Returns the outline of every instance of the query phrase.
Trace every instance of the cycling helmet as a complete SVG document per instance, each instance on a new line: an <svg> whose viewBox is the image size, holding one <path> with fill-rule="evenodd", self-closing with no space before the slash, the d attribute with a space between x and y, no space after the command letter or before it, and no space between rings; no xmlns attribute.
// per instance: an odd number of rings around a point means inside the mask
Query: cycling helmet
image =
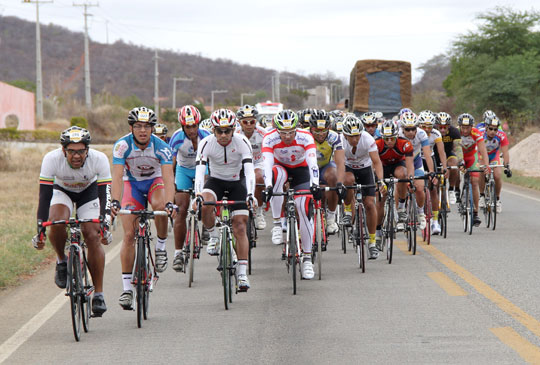
<svg viewBox="0 0 540 365"><path fill-rule="evenodd" d="M371 125L376 125L377 123L377 118L375 113L371 112L366 112L361 115L360 120L364 125L364 126Z"/></svg>
<svg viewBox="0 0 540 365"><path fill-rule="evenodd" d="M458 125L461 126L474 126L474 118L471 114L467 113L464 113L458 116Z"/></svg>
<svg viewBox="0 0 540 365"><path fill-rule="evenodd" d="M500 122L499 118L495 115L488 117L485 121L485 126L488 127L495 127L499 128L500 126Z"/></svg>
<svg viewBox="0 0 540 365"><path fill-rule="evenodd" d="M388 138L397 137L398 135L398 128L396 124L391 120L386 120L382 125L381 130L381 134L383 138Z"/></svg>
<svg viewBox="0 0 540 365"><path fill-rule="evenodd" d="M259 115L258 121L260 126L266 129L267 128L272 127L272 115L266 114L261 114L263 115Z"/></svg>
<svg viewBox="0 0 540 365"><path fill-rule="evenodd" d="M227 128L234 128L236 121L236 117L235 113L228 109L221 108L214 111L211 115L210 119L214 127Z"/></svg>
<svg viewBox="0 0 540 365"><path fill-rule="evenodd" d="M360 119L353 115L348 115L344 116L342 130L343 134L350 136L356 136L361 134L364 129L364 126Z"/></svg>
<svg viewBox="0 0 540 365"><path fill-rule="evenodd" d="M285 109L274 116L274 120L273 120L275 125L278 130L291 130L296 128L298 123L298 118L297 114L293 111L289 109Z"/></svg>
<svg viewBox="0 0 540 365"><path fill-rule="evenodd" d="M157 118L153 110L143 106L134 108L129 112L128 118L128 122L131 127L134 123L139 122L150 123L148 124L155 125L157 122Z"/></svg>
<svg viewBox="0 0 540 365"><path fill-rule="evenodd" d="M440 125L451 125L452 121L452 119L451 115L445 112L439 112L437 115L437 124Z"/></svg>
<svg viewBox="0 0 540 365"><path fill-rule="evenodd" d="M201 119L201 115L199 111L195 106L191 105L185 105L179 110L178 115L178 120L181 124L182 126L195 125L199 124L199 123Z"/></svg>
<svg viewBox="0 0 540 365"><path fill-rule="evenodd" d="M159 135L167 135L168 131L168 129L166 125L161 123L159 123L154 126L154 134Z"/></svg>
<svg viewBox="0 0 540 365"><path fill-rule="evenodd" d="M383 113L379 111L375 112L374 112L376 120L377 120L377 123L383 124L386 119L384 117Z"/></svg>
<svg viewBox="0 0 540 365"><path fill-rule="evenodd" d="M343 122L343 116L339 116L335 117L333 122L332 125L332 130L333 130L339 133L342 132Z"/></svg>
<svg viewBox="0 0 540 365"><path fill-rule="evenodd" d="M213 132L213 126L212 122L209 118L204 120L200 122L200 128L202 128L211 132Z"/></svg>
<svg viewBox="0 0 540 365"><path fill-rule="evenodd" d="M430 126L433 127L436 122L437 117L435 113L429 110L423 110L425 111L421 111L418 115L418 124L426 126Z"/></svg>
<svg viewBox="0 0 540 365"><path fill-rule="evenodd" d="M497 116L496 115L492 110L486 110L483 114L483 118L484 122L486 122L488 118L492 118Z"/></svg>
<svg viewBox="0 0 540 365"><path fill-rule="evenodd" d="M418 119L415 113L411 112L406 112L401 115L400 120L401 126L405 128L408 127L416 127L418 122Z"/></svg>
<svg viewBox="0 0 540 365"><path fill-rule="evenodd" d="M409 108L402 108L399 112L399 114L400 116L404 114L404 113L411 112L412 114L412 110Z"/></svg>
<svg viewBox="0 0 540 365"><path fill-rule="evenodd" d="M321 109L322 110L315 110L310 116L309 121L310 127L312 127L318 129L326 129L330 127L331 123L329 114L325 111Z"/></svg>
<svg viewBox="0 0 540 365"><path fill-rule="evenodd" d="M236 114L237 119L250 118L256 118L258 115L258 111L253 106L246 104L239 109Z"/></svg>
<svg viewBox="0 0 540 365"><path fill-rule="evenodd" d="M91 137L89 131L83 128L77 126L73 126L61 132L60 141L61 145L65 148L68 145L72 143L84 143L88 147L91 141Z"/></svg>
<svg viewBox="0 0 540 365"><path fill-rule="evenodd" d="M308 127L310 124L310 116L317 110L315 109L308 108L303 110L301 119L299 116L300 125L301 123L302 127Z"/></svg>

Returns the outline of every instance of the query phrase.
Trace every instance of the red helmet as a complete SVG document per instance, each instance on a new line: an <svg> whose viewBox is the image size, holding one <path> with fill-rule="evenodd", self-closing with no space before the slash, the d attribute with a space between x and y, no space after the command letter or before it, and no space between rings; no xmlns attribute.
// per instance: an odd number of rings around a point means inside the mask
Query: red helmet
<svg viewBox="0 0 540 365"><path fill-rule="evenodd" d="M182 126L193 125L198 125L201 119L201 116L199 111L195 106L191 105L185 105L179 110L178 115L178 120L181 124Z"/></svg>

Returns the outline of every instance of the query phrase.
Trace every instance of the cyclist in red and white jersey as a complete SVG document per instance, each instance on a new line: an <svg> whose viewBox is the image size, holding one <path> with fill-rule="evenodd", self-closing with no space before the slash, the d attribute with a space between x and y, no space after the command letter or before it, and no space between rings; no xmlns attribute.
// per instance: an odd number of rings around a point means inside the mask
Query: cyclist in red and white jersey
<svg viewBox="0 0 540 365"><path fill-rule="evenodd" d="M311 189L315 199L320 199L319 184L319 172L317 164L316 146L313 137L309 131L297 129L298 119L297 114L291 110L283 110L274 116L274 124L276 128L265 135L262 148L264 163L264 177L266 188L265 195L267 200L275 192L283 192L283 186L290 176L292 178L291 186L295 191ZM296 206L299 219L299 225L302 242L303 256L301 262L303 279L311 279L315 275L311 259L314 226L310 201L311 196L303 195L295 198ZM274 224L272 231L272 242L277 245L282 243L282 230L280 220L283 201L283 197L277 196L270 199Z"/></svg>

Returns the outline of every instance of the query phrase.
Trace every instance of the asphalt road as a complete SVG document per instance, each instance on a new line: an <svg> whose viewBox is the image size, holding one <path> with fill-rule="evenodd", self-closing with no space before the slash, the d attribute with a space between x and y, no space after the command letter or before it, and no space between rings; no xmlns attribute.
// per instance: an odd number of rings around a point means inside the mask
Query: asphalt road
<svg viewBox="0 0 540 365"><path fill-rule="evenodd" d="M442 363L479 364L540 362L540 334L539 233L540 194L513 187L505 187L503 210L496 231L487 230L484 225L475 229L472 236L463 233L456 212L451 215L447 240L435 236L430 247L420 242L417 256L411 256L405 249L404 235L399 234L393 262L390 266L383 255L377 260L368 262L366 272L360 273L351 247L346 255L341 252L338 237L332 236L328 251L323 254L323 280L299 281L297 295L293 296L291 280L280 257L280 248L270 244L270 228L259 234L259 243L254 253L250 292L236 295L229 311L224 309L216 258L205 255L196 263L196 280L192 288L188 288L187 275L174 272L170 267L163 273L151 297L150 317L139 330L136 324L136 312L122 310L116 302L122 290L118 249L121 231L115 232L115 244L108 248L105 292L108 309L102 319L91 319L91 330L76 344L72 334L68 300L53 283L53 266L23 285L0 293L0 362L12 364L50 363L221 363L362 363L399 364ZM168 244L170 258L174 252L171 238Z"/></svg>

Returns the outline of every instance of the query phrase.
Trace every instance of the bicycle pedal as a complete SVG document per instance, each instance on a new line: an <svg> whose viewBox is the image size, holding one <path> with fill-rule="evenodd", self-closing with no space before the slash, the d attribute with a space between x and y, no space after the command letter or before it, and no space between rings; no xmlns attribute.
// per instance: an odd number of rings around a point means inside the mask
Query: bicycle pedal
<svg viewBox="0 0 540 365"><path fill-rule="evenodd" d="M93 318L101 318L103 314L104 313L98 313L100 314L96 313L92 313L90 317Z"/></svg>

